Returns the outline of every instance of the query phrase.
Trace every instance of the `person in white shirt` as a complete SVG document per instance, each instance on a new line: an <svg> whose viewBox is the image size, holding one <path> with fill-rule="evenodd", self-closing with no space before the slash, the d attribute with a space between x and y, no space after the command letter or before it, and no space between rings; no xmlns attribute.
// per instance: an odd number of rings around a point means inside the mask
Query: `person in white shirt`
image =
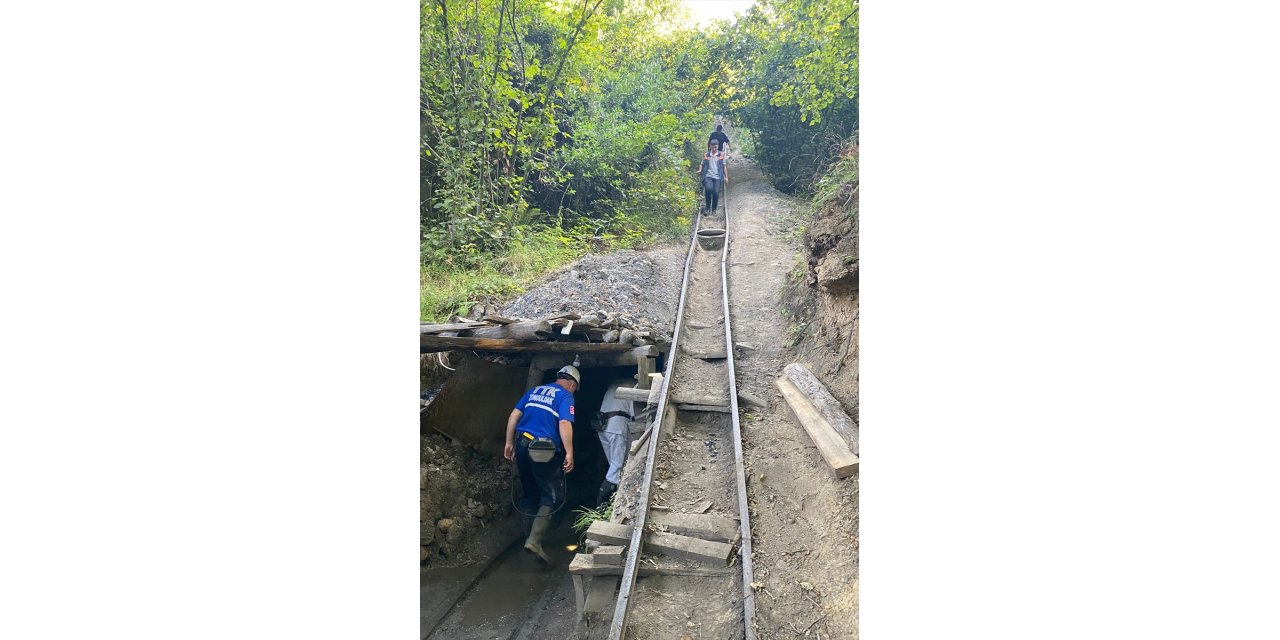
<svg viewBox="0 0 1280 640"><path fill-rule="evenodd" d="M629 424L634 415L634 404L630 401L618 399L616 395L617 390L627 379L614 381L607 390L602 401L597 429L601 444L609 464L608 471L597 496L597 506L603 504L610 499L617 488L620 478L620 474L628 452Z"/></svg>

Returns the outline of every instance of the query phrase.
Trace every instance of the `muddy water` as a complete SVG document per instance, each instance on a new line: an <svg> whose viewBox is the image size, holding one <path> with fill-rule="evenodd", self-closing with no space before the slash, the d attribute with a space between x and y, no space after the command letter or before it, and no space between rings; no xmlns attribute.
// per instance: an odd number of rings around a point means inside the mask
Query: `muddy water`
<svg viewBox="0 0 1280 640"><path fill-rule="evenodd" d="M507 549L460 600L428 638L444 640L505 640L519 637L526 627L532 629L545 612L549 594L566 579L568 565L574 553L566 547L577 543L577 536L569 524L570 519L567 515L563 523L549 531L543 546L556 564L550 568L543 568L531 555L524 551L522 542Z"/></svg>

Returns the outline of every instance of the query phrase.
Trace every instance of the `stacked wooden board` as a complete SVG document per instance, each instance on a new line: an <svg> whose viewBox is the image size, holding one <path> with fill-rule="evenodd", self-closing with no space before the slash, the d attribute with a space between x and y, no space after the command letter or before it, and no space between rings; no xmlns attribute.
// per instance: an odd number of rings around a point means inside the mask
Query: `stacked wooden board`
<svg viewBox="0 0 1280 640"><path fill-rule="evenodd" d="M858 469L858 432L857 427L826 388L804 364L792 363L785 367L783 376L777 380L776 384L793 415L817 447L820 455L830 466L836 478L844 478L855 474Z"/></svg>
<svg viewBox="0 0 1280 640"><path fill-rule="evenodd" d="M454 317L447 323L420 324L421 353L458 350L570 352L621 351L657 343L658 331L640 326L624 316L598 311L584 317L574 313L563 313L536 319L526 319L489 315L477 320Z"/></svg>
<svg viewBox="0 0 1280 640"><path fill-rule="evenodd" d="M712 514L690 513L663 513L652 519L652 528L645 531L642 543L646 551L678 560L690 561L710 566L691 566L685 563L666 563L655 560L639 568L641 575L686 575L709 576L731 575L727 565L734 554L739 523L733 518ZM600 520L592 523L586 533L589 547L594 547L594 551L576 554L569 567L569 571L574 580L579 615L600 612L605 604L613 599L623 567L627 547L631 542L633 526ZM583 581L591 576L589 584Z"/></svg>

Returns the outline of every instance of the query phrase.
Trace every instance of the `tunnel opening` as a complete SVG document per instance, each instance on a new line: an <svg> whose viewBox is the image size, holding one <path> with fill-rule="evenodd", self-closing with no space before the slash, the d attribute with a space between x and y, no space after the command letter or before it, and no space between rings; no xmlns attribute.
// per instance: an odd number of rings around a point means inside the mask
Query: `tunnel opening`
<svg viewBox="0 0 1280 640"><path fill-rule="evenodd" d="M562 361L552 357L533 367L475 357L465 358L423 411L423 437L448 438L456 455L489 460L487 469L473 468L474 473L487 475L453 481L448 490L458 493L471 491L473 485L502 484L499 495L491 494L487 522L445 514L456 546L474 548L464 567L433 550L430 571L425 564L422 579L423 637L452 638L490 637L487 633L530 615L544 599L568 582L567 567L583 540L573 526L582 508L593 508L609 464L590 418L600 407L611 382L634 387L637 364L595 366L584 356L581 386L574 395L575 415L573 434L576 470L564 476L566 500L555 514L542 546L554 562L551 567L543 567L523 549L526 532L517 506L523 490L513 464L502 458L506 418L521 396L529 387L553 382L558 368L573 361L571 354ZM424 541L434 535L438 542L445 532L436 530L435 516L423 516ZM431 476L433 467L424 462L424 498L433 481L439 487L442 480ZM662 357L650 360L660 372Z"/></svg>

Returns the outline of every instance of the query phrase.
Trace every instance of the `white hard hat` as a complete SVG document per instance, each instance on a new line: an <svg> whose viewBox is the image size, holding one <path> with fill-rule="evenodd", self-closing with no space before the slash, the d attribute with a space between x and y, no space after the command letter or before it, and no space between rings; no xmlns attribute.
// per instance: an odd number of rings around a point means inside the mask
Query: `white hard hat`
<svg viewBox="0 0 1280 640"><path fill-rule="evenodd" d="M581 385L581 376L579 370L575 367L571 365L566 365L557 372L559 374L568 374L577 384Z"/></svg>

